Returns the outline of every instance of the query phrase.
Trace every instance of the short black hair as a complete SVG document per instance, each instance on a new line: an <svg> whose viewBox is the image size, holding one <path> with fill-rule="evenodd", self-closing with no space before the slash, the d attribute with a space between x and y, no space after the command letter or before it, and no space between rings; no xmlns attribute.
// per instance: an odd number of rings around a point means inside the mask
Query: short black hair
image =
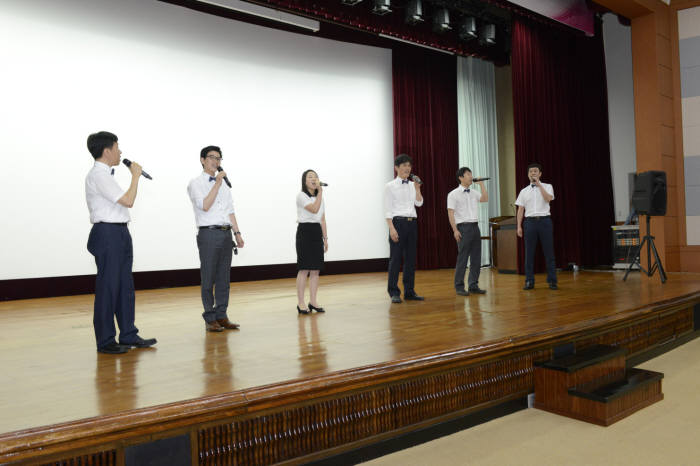
<svg viewBox="0 0 700 466"><path fill-rule="evenodd" d="M460 182L459 178L464 176L464 173L468 171L468 172L472 173L471 169L467 167L462 167L458 169L457 172L456 177L457 175L457 181Z"/></svg>
<svg viewBox="0 0 700 466"><path fill-rule="evenodd" d="M219 156L222 156L222 152L220 148L221 147L211 145L203 148L200 153L200 158L206 158L209 151L217 151L219 154Z"/></svg>
<svg viewBox="0 0 700 466"><path fill-rule="evenodd" d="M306 185L306 177L309 172L312 172L318 176L316 171L315 170L309 169L305 171L304 171L302 175L301 182L301 188L304 193L311 197L315 197L316 196L318 192L318 187L312 195L310 191L309 191Z"/></svg>
<svg viewBox="0 0 700 466"><path fill-rule="evenodd" d="M89 135L87 139L87 148L95 160L102 157L104 149L111 148L119 140L115 134L105 131L101 131Z"/></svg>
<svg viewBox="0 0 700 466"><path fill-rule="evenodd" d="M394 166L398 167L402 164L407 162L412 164L413 163L412 159L409 155L405 154L400 154L395 158L394 165Z"/></svg>
<svg viewBox="0 0 700 466"><path fill-rule="evenodd" d="M532 163L528 165L527 169L528 171L532 168L538 168L541 173L542 169L542 166L538 163Z"/></svg>

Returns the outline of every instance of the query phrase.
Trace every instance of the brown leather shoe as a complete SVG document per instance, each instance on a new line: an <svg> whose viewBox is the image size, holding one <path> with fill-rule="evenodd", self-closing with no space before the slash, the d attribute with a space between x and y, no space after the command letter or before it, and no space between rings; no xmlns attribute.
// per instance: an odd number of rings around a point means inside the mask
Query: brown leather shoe
<svg viewBox="0 0 700 466"><path fill-rule="evenodd" d="M222 329L229 329L233 330L235 329L239 329L240 325L232 322L227 318L223 319L220 319L216 321Z"/></svg>
<svg viewBox="0 0 700 466"><path fill-rule="evenodd" d="M205 322L205 328L207 332L221 332L225 329L216 321L211 321L213 322Z"/></svg>

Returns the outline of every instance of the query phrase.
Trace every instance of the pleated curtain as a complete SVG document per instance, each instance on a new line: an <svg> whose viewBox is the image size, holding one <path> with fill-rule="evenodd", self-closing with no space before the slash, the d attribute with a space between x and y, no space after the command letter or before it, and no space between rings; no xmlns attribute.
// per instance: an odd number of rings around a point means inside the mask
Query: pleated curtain
<svg viewBox="0 0 700 466"><path fill-rule="evenodd" d="M498 147L494 67L493 63L470 57L457 57L458 148L459 167L469 167L475 177L491 177L485 183L489 198L488 203L480 203L479 226L482 236L489 236L489 218L499 216L500 210L498 168ZM482 243L482 265L491 264L490 242L485 239ZM454 177L454 188L459 183Z"/></svg>

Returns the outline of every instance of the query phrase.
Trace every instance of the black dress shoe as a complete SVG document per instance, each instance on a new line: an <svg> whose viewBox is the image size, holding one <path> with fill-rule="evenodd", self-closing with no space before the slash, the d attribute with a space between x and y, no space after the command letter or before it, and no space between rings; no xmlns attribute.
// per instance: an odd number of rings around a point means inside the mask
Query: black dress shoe
<svg viewBox="0 0 700 466"><path fill-rule="evenodd" d="M298 305L297 308L298 314L310 314L310 311L306 309L300 309Z"/></svg>
<svg viewBox="0 0 700 466"><path fill-rule="evenodd" d="M456 290L456 294L462 296L469 296L469 291L465 290Z"/></svg>
<svg viewBox="0 0 700 466"><path fill-rule="evenodd" d="M313 311L315 311L321 313L325 313L325 311L322 307L318 307L314 306L310 303L309 302L308 307L310 312Z"/></svg>
<svg viewBox="0 0 700 466"><path fill-rule="evenodd" d="M552 282L549 284L549 288L552 290L558 290L558 286L556 282Z"/></svg>
<svg viewBox="0 0 700 466"><path fill-rule="evenodd" d="M534 289L534 282L530 282L526 281L525 284L525 285L523 288L523 290L529 290Z"/></svg>
<svg viewBox="0 0 700 466"><path fill-rule="evenodd" d="M404 300L410 300L421 301L425 300L425 298L414 293L415 294L408 295L404 295Z"/></svg>
<svg viewBox="0 0 700 466"><path fill-rule="evenodd" d="M486 291L482 289L481 290L478 286L476 287L469 288L469 293L476 294L486 294Z"/></svg>
<svg viewBox="0 0 700 466"><path fill-rule="evenodd" d="M155 338L148 339L144 339L137 335L133 341L127 342L121 342L120 340L120 345L128 347L142 348L146 348L152 346L158 342Z"/></svg>
<svg viewBox="0 0 700 466"><path fill-rule="evenodd" d="M122 354L127 352L130 350L129 346L120 345L116 343L111 343L97 349L98 352L108 354Z"/></svg>
<svg viewBox="0 0 700 466"><path fill-rule="evenodd" d="M394 303L402 303L400 296L396 295L392 296L391 297L391 302Z"/></svg>

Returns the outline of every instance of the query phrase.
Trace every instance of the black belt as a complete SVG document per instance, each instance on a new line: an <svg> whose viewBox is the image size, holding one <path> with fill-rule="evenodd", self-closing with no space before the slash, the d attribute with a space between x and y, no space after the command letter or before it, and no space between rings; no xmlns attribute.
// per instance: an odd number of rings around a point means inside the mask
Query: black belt
<svg viewBox="0 0 700 466"><path fill-rule="evenodd" d="M533 216L525 217L526 221L527 219L536 220L540 220L550 218L550 216L548 215L544 216Z"/></svg>
<svg viewBox="0 0 700 466"><path fill-rule="evenodd" d="M456 225L476 225L479 223L477 222L461 222Z"/></svg>
<svg viewBox="0 0 700 466"><path fill-rule="evenodd" d="M213 225L209 226L200 226L199 228L200 230L204 229L217 230L221 230L228 231L232 229L232 225Z"/></svg>
<svg viewBox="0 0 700 466"><path fill-rule="evenodd" d="M411 222L412 221L417 220L417 218L415 217L408 217L396 216L392 218L395 220L403 220Z"/></svg>
<svg viewBox="0 0 700 466"><path fill-rule="evenodd" d="M122 223L108 222L98 222L98 224L114 225L121 226L126 226L129 224L126 222Z"/></svg>

